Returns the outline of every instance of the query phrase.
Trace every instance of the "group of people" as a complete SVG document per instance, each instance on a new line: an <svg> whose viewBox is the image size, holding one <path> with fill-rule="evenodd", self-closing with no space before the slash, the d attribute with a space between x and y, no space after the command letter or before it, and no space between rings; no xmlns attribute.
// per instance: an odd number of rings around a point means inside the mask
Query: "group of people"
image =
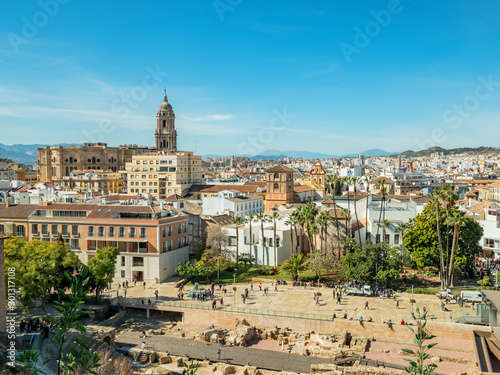
<svg viewBox="0 0 500 375"><path fill-rule="evenodd" d="M50 332L55 326L55 324L46 320L42 321L37 318L33 319L25 320L24 319L20 321L19 325L20 333L37 333L40 329L44 334L44 338L48 338Z"/></svg>

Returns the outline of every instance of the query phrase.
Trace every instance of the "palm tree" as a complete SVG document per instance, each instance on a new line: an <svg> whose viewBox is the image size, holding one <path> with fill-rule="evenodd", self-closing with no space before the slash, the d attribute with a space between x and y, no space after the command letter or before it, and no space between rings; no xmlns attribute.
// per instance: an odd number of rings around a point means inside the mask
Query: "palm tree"
<svg viewBox="0 0 500 375"><path fill-rule="evenodd" d="M370 185L373 183L374 179L372 176L365 176L364 181L366 187L367 194L366 203L365 213L367 224L369 220L368 215L368 209L370 193ZM366 236L365 240L367 240L369 235L368 229L366 232Z"/></svg>
<svg viewBox="0 0 500 375"><path fill-rule="evenodd" d="M448 277L446 288L449 286L453 287L454 258L456 251L458 247L458 243L460 234L460 228L466 225L467 221L463 212L454 209L445 221L445 224L454 227L453 239L451 252L449 260Z"/></svg>
<svg viewBox="0 0 500 375"><path fill-rule="evenodd" d="M277 243L276 245L277 240L276 229L277 231L276 224L279 217L279 213L277 211L273 211L273 212L270 218L272 220L273 224L273 233L274 237L273 241L274 249L274 263L276 268L278 266L277 261Z"/></svg>
<svg viewBox="0 0 500 375"><path fill-rule="evenodd" d="M383 229L383 240L382 242L386 243L386 231L389 227L390 226L390 222L388 220L384 219L385 220L381 220L383 221L379 223L379 227L380 225Z"/></svg>
<svg viewBox="0 0 500 375"><path fill-rule="evenodd" d="M248 224L249 226L249 245L250 251L249 249L249 254L253 254L252 247L253 238L252 237L252 223L254 220L254 215L252 214L248 214L245 220L245 224Z"/></svg>
<svg viewBox="0 0 500 375"><path fill-rule="evenodd" d="M293 241L294 235L294 231L296 236L296 226L298 222L297 223L296 215L293 215L297 212L295 210L288 218L284 225L290 225L290 241L292 252L293 255L294 251L294 239Z"/></svg>
<svg viewBox="0 0 500 375"><path fill-rule="evenodd" d="M293 278L294 281L297 281L299 273L305 270L307 265L307 263L305 259L303 254L291 254L293 255L282 264L282 269L289 273Z"/></svg>
<svg viewBox="0 0 500 375"><path fill-rule="evenodd" d="M256 215L256 220L261 222L261 227L262 247L262 268L264 271L265 267L264 263L265 253L265 244L264 227L264 223L269 221L269 220L268 216L263 213L260 213Z"/></svg>
<svg viewBox="0 0 500 375"><path fill-rule="evenodd" d="M361 234L359 228L359 223L357 209L357 196L356 198L357 188L358 178L352 176L351 181L353 183L354 189L354 206L355 214L358 230L359 243L361 244Z"/></svg>
<svg viewBox="0 0 500 375"><path fill-rule="evenodd" d="M450 212L457 203L458 199L458 194L453 185L447 183L442 186L442 190L443 194L442 204L446 211L448 217L450 216ZM447 225L446 238L446 251L447 259L449 259L450 253L450 225Z"/></svg>
<svg viewBox="0 0 500 375"><path fill-rule="evenodd" d="M327 184L328 188L329 194L333 196L335 180L335 176L333 175L327 175L326 178L325 183Z"/></svg>
<svg viewBox="0 0 500 375"><path fill-rule="evenodd" d="M341 216L344 217L345 221L345 235L344 239L345 241L348 237L351 238L351 234L349 233L348 232L348 219L350 215L349 210L345 208L342 208L341 211ZM340 248L339 250L339 260L340 258ZM344 246L344 253L345 251L345 244Z"/></svg>
<svg viewBox="0 0 500 375"><path fill-rule="evenodd" d="M352 178L348 176L344 177L344 179L346 186L347 195L348 201L348 207L349 213L351 212L350 209L350 194L349 196L350 190L350 186L352 182Z"/></svg>
<svg viewBox="0 0 500 375"><path fill-rule="evenodd" d="M444 281L446 277L445 271L444 256L443 246L441 233L440 222L440 210L443 199L443 194L441 190L435 190L431 196L432 202L435 206L436 224L437 233L438 237L438 241L440 256L440 270L441 288L444 289Z"/></svg>
<svg viewBox="0 0 500 375"><path fill-rule="evenodd" d="M324 248L326 249L328 234L328 226L332 219L328 211L324 210L325 211L321 211L317 219L317 222L320 228L320 240L321 238L320 250L323 250L323 243L325 244Z"/></svg>
<svg viewBox="0 0 500 375"><path fill-rule="evenodd" d="M404 245L403 238L405 233L409 228L410 227L409 223L403 223L399 225L398 226L395 231L396 233L401 234L402 253L403 254L404 252Z"/></svg>
<svg viewBox="0 0 500 375"><path fill-rule="evenodd" d="M318 226L317 220L309 226L309 232L312 237L313 250L309 252L311 252L317 250L316 236L319 232L320 234L320 229Z"/></svg>
<svg viewBox="0 0 500 375"><path fill-rule="evenodd" d="M318 210L314 202L310 201L304 206L299 210L298 216L298 220L300 224L304 227L308 241L308 249L310 252L311 244L311 234L310 227L315 223L315 219L318 212Z"/></svg>
<svg viewBox="0 0 500 375"><path fill-rule="evenodd" d="M239 261L239 226L242 224L243 220L241 217L237 216L231 218L231 222L235 225L236 231L236 263L238 267Z"/></svg>
<svg viewBox="0 0 500 375"><path fill-rule="evenodd" d="M383 177L380 181L380 190L382 194L382 198L380 206L380 210L378 224L377 231L377 235L379 235L380 223L382 220L383 211L384 211L386 191L385 188L386 181ZM384 217L385 219L385 215L384 213Z"/></svg>

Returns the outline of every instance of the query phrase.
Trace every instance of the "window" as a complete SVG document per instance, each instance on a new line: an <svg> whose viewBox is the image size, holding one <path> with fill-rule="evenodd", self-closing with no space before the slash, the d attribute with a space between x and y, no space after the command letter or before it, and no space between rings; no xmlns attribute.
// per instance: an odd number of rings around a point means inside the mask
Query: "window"
<svg viewBox="0 0 500 375"><path fill-rule="evenodd" d="M168 251L171 251L173 248L173 242L174 241L170 240L168 242Z"/></svg>
<svg viewBox="0 0 500 375"><path fill-rule="evenodd" d="M115 237L115 228L113 227L109 227L108 232L108 236L111 237Z"/></svg>
<svg viewBox="0 0 500 375"><path fill-rule="evenodd" d="M101 226L99 227L98 228L98 236L100 237L104 237L105 235L105 228Z"/></svg>
<svg viewBox="0 0 500 375"><path fill-rule="evenodd" d="M58 232L58 226L56 225L52 225L52 234L53 236L57 236Z"/></svg>
<svg viewBox="0 0 500 375"><path fill-rule="evenodd" d="M63 236L67 236L69 234L68 231L68 225L62 225L62 234Z"/></svg>
<svg viewBox="0 0 500 375"><path fill-rule="evenodd" d="M124 227L120 227L119 230L119 234L118 236L122 238L125 237L125 229Z"/></svg>
<svg viewBox="0 0 500 375"><path fill-rule="evenodd" d="M177 225L178 227L177 233L180 234L182 233L182 224L180 223Z"/></svg>
<svg viewBox="0 0 500 375"><path fill-rule="evenodd" d="M178 238L178 241L177 248L181 248L182 246L182 238Z"/></svg>
<svg viewBox="0 0 500 375"><path fill-rule="evenodd" d="M125 256L121 256L121 266L124 267L125 267Z"/></svg>
<svg viewBox="0 0 500 375"><path fill-rule="evenodd" d="M93 226L89 226L88 229L88 236L92 237L93 235L94 237L94 228Z"/></svg>
<svg viewBox="0 0 500 375"><path fill-rule="evenodd" d="M275 190L279 190L279 184L278 183L274 183L273 188Z"/></svg>
<svg viewBox="0 0 500 375"><path fill-rule="evenodd" d="M4 232L4 225L0 224L0 233L3 234Z"/></svg>
<svg viewBox="0 0 500 375"><path fill-rule="evenodd" d="M395 234L394 239L394 243L395 245L399 245L399 234Z"/></svg>
<svg viewBox="0 0 500 375"><path fill-rule="evenodd" d="M136 236L136 229L134 228L130 228L129 231L129 238L135 238Z"/></svg>
<svg viewBox="0 0 500 375"><path fill-rule="evenodd" d="M147 236L147 232L146 228L140 228L140 238L146 238Z"/></svg>
<svg viewBox="0 0 500 375"><path fill-rule="evenodd" d="M187 231L187 223L186 221L183 225L183 232L186 233Z"/></svg>
<svg viewBox="0 0 500 375"><path fill-rule="evenodd" d="M132 260L132 266L135 267L140 267L144 266L144 258L142 257L133 257Z"/></svg>
<svg viewBox="0 0 500 375"><path fill-rule="evenodd" d="M167 248L167 243L166 241L162 243L162 252L166 252L168 251Z"/></svg>
<svg viewBox="0 0 500 375"><path fill-rule="evenodd" d="M386 243L390 243L390 235L387 234L385 237L385 241Z"/></svg>
<svg viewBox="0 0 500 375"><path fill-rule="evenodd" d="M38 235L38 224L33 224L32 227L32 231L34 235ZM3 225L1 225L1 232L3 232Z"/></svg>
<svg viewBox="0 0 500 375"><path fill-rule="evenodd" d="M168 234L166 235L171 236L172 236L172 230L173 232L172 227L173 226L169 226L168 229Z"/></svg>
<svg viewBox="0 0 500 375"><path fill-rule="evenodd" d="M125 270L121 270L121 278L125 278Z"/></svg>
<svg viewBox="0 0 500 375"><path fill-rule="evenodd" d="M228 238L229 246L235 246L237 245L237 241L235 236L229 236Z"/></svg>
<svg viewBox="0 0 500 375"><path fill-rule="evenodd" d="M377 234L376 237L376 242L377 244L380 243L380 234Z"/></svg>
<svg viewBox="0 0 500 375"><path fill-rule="evenodd" d="M167 234L166 227L162 227L162 236L163 238L166 237Z"/></svg>
<svg viewBox="0 0 500 375"><path fill-rule="evenodd" d="M18 226L17 227L17 236L24 236L24 226L20 225Z"/></svg>
<svg viewBox="0 0 500 375"><path fill-rule="evenodd" d="M78 226L74 225L72 227L72 234L73 236L77 236L78 234Z"/></svg>
<svg viewBox="0 0 500 375"><path fill-rule="evenodd" d="M43 224L42 227L42 234L47 235L48 233L48 226L47 224Z"/></svg>

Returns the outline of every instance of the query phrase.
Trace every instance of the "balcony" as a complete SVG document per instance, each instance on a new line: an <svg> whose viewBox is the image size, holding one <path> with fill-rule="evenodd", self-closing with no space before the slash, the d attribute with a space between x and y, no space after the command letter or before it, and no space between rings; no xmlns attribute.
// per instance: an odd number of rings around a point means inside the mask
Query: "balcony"
<svg viewBox="0 0 500 375"><path fill-rule="evenodd" d="M38 237L40 236L40 232L33 232L32 234L35 238L35 236Z"/></svg>
<svg viewBox="0 0 500 375"><path fill-rule="evenodd" d="M51 234L48 232L42 232L42 236L47 237Z"/></svg>

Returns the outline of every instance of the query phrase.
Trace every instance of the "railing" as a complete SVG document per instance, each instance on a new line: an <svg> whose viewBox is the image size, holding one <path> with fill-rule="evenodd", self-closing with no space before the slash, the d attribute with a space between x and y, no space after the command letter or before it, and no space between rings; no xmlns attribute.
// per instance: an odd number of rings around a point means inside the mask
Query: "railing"
<svg viewBox="0 0 500 375"><path fill-rule="evenodd" d="M225 306L219 307L216 309L220 311L233 313L281 317L304 319L322 321L331 321L331 314L327 315L300 313L259 309L244 308ZM212 310L211 302L206 304L193 302L181 301L162 301L153 299L141 298L129 298L119 297L119 303L128 305L132 305L140 307L145 306L183 308L199 310Z"/></svg>

